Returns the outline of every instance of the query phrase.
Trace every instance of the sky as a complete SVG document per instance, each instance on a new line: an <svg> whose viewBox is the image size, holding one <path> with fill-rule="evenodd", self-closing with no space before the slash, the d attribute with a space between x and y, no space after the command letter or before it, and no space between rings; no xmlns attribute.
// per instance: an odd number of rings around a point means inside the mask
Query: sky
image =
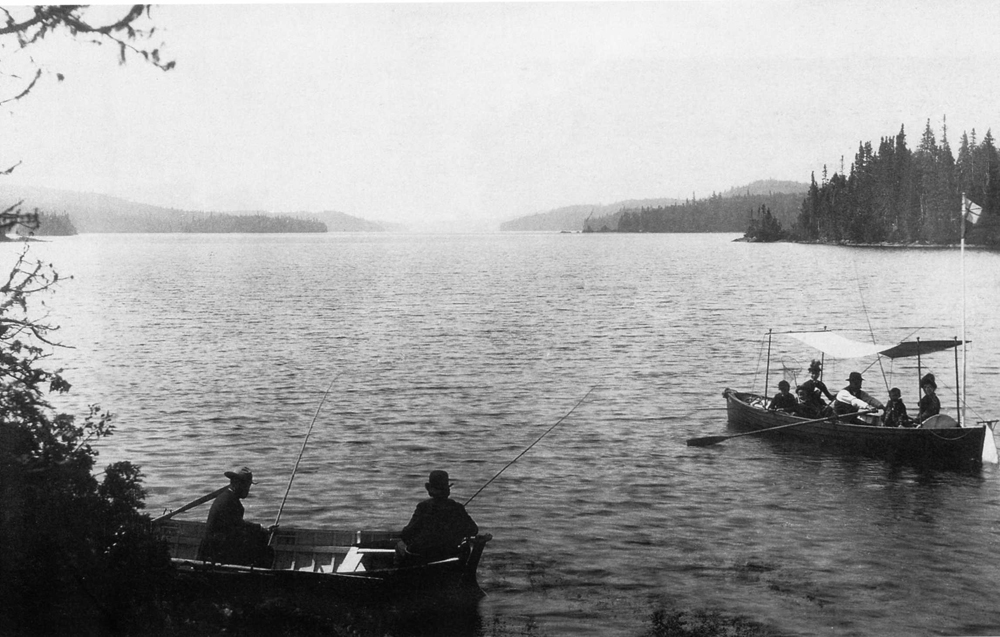
<svg viewBox="0 0 1000 637"><path fill-rule="evenodd" d="M30 54L49 73L26 99L0 106L0 165L20 162L9 183L109 194L134 201L189 210L294 212L331 210L420 230L489 230L506 220L564 206L609 204L628 199L705 196L764 178L808 182L812 172L848 170L860 143L905 131L914 149L928 120L940 140L945 123L954 150L963 131L981 135L1000 121L1000 11L993 1L770 2L766 1L364 3L153 5L154 43L177 68L165 73L135 58L119 66L115 47L78 44L66 36L49 38ZM26 59L8 45L0 50L0 86L10 91L9 67Z"/></svg>

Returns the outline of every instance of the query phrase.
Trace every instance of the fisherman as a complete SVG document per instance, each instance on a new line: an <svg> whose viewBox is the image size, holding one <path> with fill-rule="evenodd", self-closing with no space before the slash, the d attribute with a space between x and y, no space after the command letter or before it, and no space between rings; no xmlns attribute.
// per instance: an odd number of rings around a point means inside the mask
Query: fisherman
<svg viewBox="0 0 1000 637"><path fill-rule="evenodd" d="M428 482L424 484L430 498L418 504L409 522L400 534L401 539L396 548L396 560L398 564L428 562L455 556L459 551L459 547L466 538L476 536L478 532L478 526L465 510L464 506L450 498L451 483L447 471L435 470L430 472Z"/></svg>
<svg viewBox="0 0 1000 637"><path fill-rule="evenodd" d="M244 467L237 472L227 471L223 474L230 479L230 485L215 499L208 515L206 533L199 547L198 559L211 562L270 568L273 562L274 554L273 548L269 546L269 532L275 530L275 526L269 527L266 532L260 524L244 521L244 507L240 500L246 498L254 481L250 468Z"/></svg>
<svg viewBox="0 0 1000 637"><path fill-rule="evenodd" d="M901 398L901 391L897 388L893 388L889 390L889 400L882 418L882 424L887 427L910 427L914 426L907 413L906 407Z"/></svg>
<svg viewBox="0 0 1000 637"><path fill-rule="evenodd" d="M936 394L936 382L933 373L928 373L920 380L920 386L924 393L918 404L918 421L922 423L928 418L940 413L940 401Z"/></svg>
<svg viewBox="0 0 1000 637"><path fill-rule="evenodd" d="M806 380L801 386L805 391L807 402L810 411L814 412L818 415L823 411L827 404L823 399L823 397L832 402L836 399L829 391L826 385L820 378L822 370L822 363L818 360L813 359L809 367L810 379Z"/></svg>
<svg viewBox="0 0 1000 637"><path fill-rule="evenodd" d="M785 380L781 380L778 384L779 393L772 398L769 409L772 411L781 411L792 414L797 414L798 410L798 402L795 396L790 393L790 384Z"/></svg>
<svg viewBox="0 0 1000 637"><path fill-rule="evenodd" d="M855 371L849 374L848 386L838 392L833 403L835 413L839 415L855 413L860 410L883 409L884 405L861 389L863 381L861 373ZM867 424L856 416L843 421L858 424Z"/></svg>

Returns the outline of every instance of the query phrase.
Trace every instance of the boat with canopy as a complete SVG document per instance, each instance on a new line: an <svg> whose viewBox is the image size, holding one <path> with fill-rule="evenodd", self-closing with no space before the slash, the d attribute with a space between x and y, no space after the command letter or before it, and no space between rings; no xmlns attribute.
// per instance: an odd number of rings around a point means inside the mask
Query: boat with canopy
<svg viewBox="0 0 1000 637"><path fill-rule="evenodd" d="M943 414L930 417L912 427L885 427L875 415L869 415L861 422L851 414L812 418L771 409L771 399L761 394L724 389L723 395L727 404L728 421L731 427L753 433L768 433L812 442L854 453L884 458L903 463L954 467L997 462L997 452L992 432L997 420L979 420L973 423L966 423L964 403L958 390L959 382L958 347L965 345L961 339L926 340L916 339L887 344L867 343L850 339L842 334L824 329L818 331L788 332L784 334L821 352L823 358L854 359L875 356L892 360L906 358L916 358L916 386L924 373L923 357L951 350L955 352L956 418ZM767 337L768 349L765 382L767 388L771 370L771 348L773 332L769 331ZM711 438L688 440L690 446L704 446Z"/></svg>

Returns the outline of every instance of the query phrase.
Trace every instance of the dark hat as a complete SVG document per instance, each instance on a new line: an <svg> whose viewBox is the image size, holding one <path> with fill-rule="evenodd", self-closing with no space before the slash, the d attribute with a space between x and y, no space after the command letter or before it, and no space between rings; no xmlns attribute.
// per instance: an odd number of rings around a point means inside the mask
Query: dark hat
<svg viewBox="0 0 1000 637"><path fill-rule="evenodd" d="M848 382L859 381L863 381L863 378L860 372L851 372L848 379L847 378Z"/></svg>
<svg viewBox="0 0 1000 637"><path fill-rule="evenodd" d="M442 489L448 489L454 484L449 481L449 476L447 472L442 470L435 470L430 472L428 481L426 485L427 488Z"/></svg>
<svg viewBox="0 0 1000 637"><path fill-rule="evenodd" d="M937 387L934 375L931 372L923 376L920 382L920 387L930 386L936 390Z"/></svg>
<svg viewBox="0 0 1000 637"><path fill-rule="evenodd" d="M818 372L822 370L822 365L819 360L813 359L809 367L809 372Z"/></svg>
<svg viewBox="0 0 1000 637"><path fill-rule="evenodd" d="M790 385L786 380L781 380L777 385L779 389L787 389L791 386Z"/></svg>
<svg viewBox="0 0 1000 637"><path fill-rule="evenodd" d="M257 484L253 479L253 475L251 470L247 467L244 467L235 472L231 471L227 471L223 474L232 481L244 481L249 482L252 484Z"/></svg>

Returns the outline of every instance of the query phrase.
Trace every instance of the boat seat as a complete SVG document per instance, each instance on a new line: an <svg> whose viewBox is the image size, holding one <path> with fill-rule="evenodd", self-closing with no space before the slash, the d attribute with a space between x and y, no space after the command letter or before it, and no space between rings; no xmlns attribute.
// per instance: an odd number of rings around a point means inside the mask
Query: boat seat
<svg viewBox="0 0 1000 637"><path fill-rule="evenodd" d="M339 573L350 573L364 571L364 567L361 562L364 555L356 546L352 546L348 551L343 560L336 570Z"/></svg>

